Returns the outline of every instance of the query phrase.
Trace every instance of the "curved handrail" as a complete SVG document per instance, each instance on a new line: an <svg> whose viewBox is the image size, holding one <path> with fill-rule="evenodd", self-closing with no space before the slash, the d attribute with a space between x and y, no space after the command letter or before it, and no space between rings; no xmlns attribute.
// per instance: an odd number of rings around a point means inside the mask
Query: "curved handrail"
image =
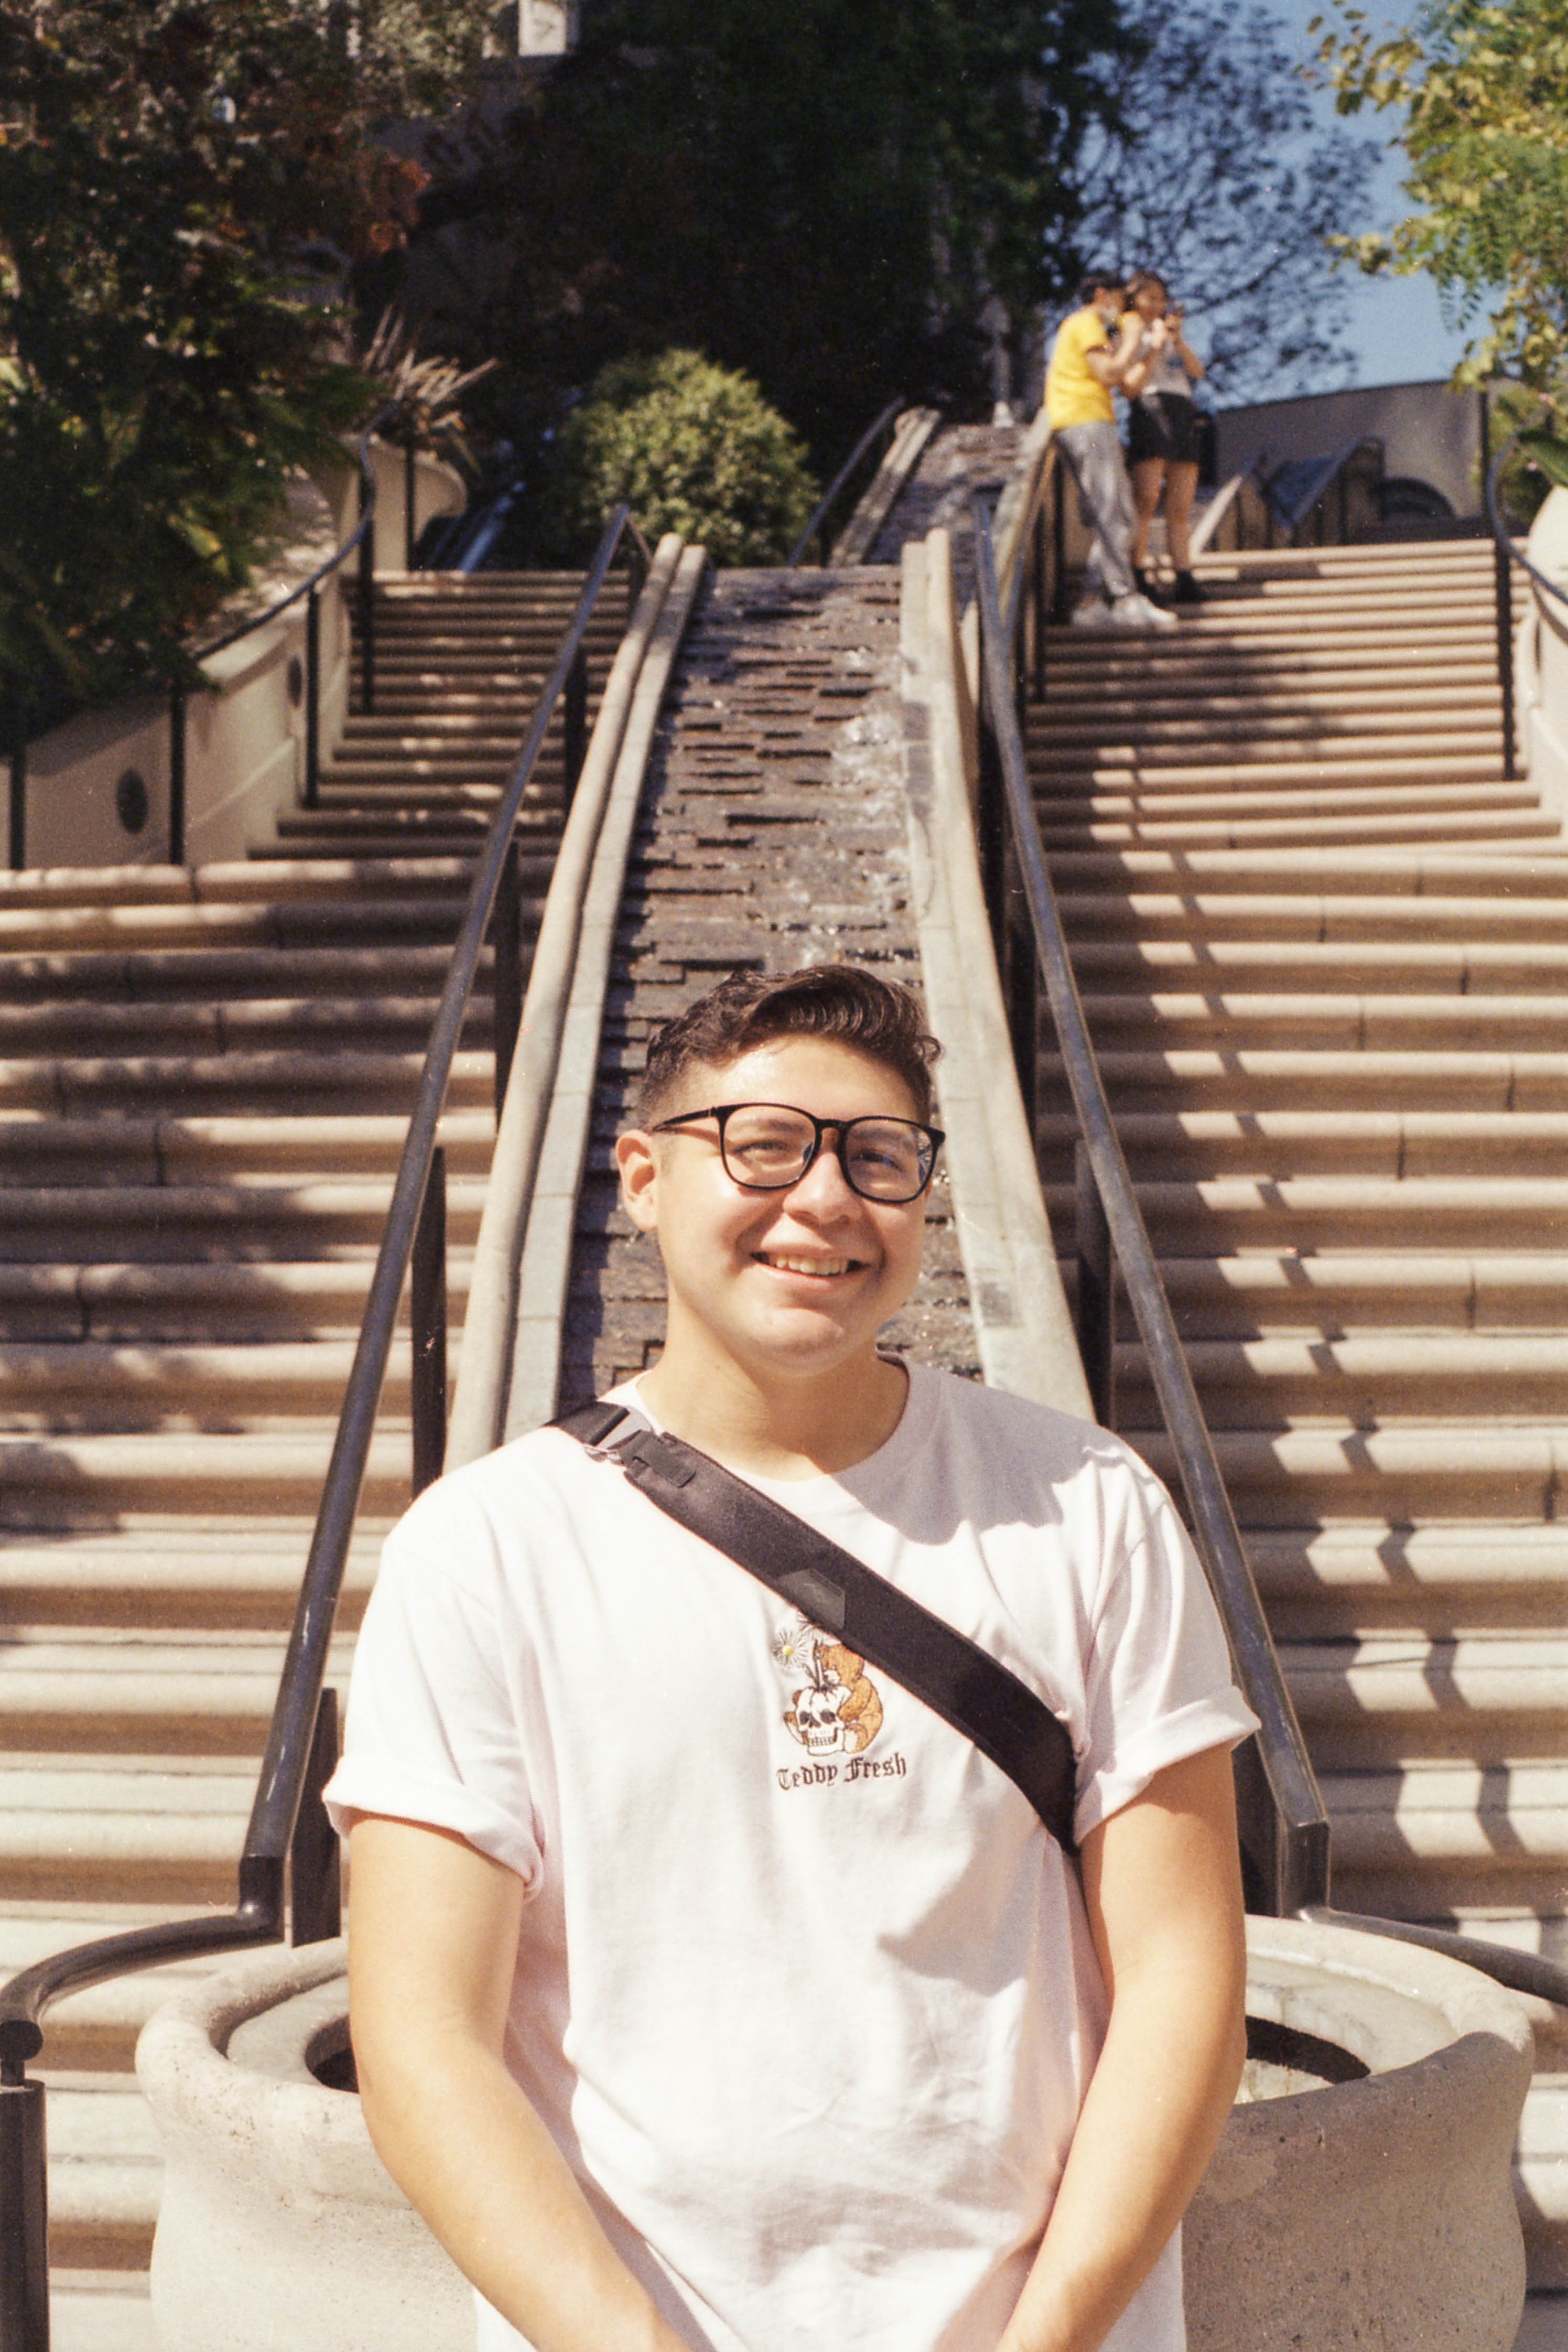
<svg viewBox="0 0 1568 2352"><path fill-rule="evenodd" d="M368 447L378 427L395 412L395 403L380 409L363 429L357 441L355 454L363 489L361 511L355 528L335 551L303 581L264 611L246 620L222 636L191 650L191 658L196 663L229 647L255 631L259 630L316 588L358 548L375 520L376 487Z"/></svg>
<svg viewBox="0 0 1568 2352"><path fill-rule="evenodd" d="M1042 850L1009 674L1009 646L1003 630L989 522L982 501L971 501L980 617L983 690L1000 761L1001 781L1028 915L1081 1130L1178 1463L1199 1546L1227 1628L1243 1691L1261 1723L1258 1749L1281 1828L1278 1897L1286 1913L1327 1897L1329 1824L1167 1300L1098 1068Z"/></svg>
<svg viewBox="0 0 1568 2352"><path fill-rule="evenodd" d="M1261 1721L1256 1748L1282 1832L1275 1889L1281 1911L1316 1923L1414 1943L1469 1965L1511 1990L1568 2008L1568 1968L1543 1956L1448 1930L1336 1909L1329 1902L1330 1831L1310 1759L1245 1554L1111 1115L1077 990L1039 834L1010 676L1014 630L1003 631L988 520L981 501L972 504L987 717L991 720L1014 848L1039 960L1086 1150L1177 1458L1206 1567L1229 1637L1242 1689ZM1020 617L1021 564L1009 608L1012 623ZM1042 450L1040 486L1043 492L1047 453Z"/></svg>
<svg viewBox="0 0 1568 2352"><path fill-rule="evenodd" d="M873 444L902 411L904 404L902 394L890 401L859 439L814 508L810 519L784 560L787 567L797 566L842 487Z"/></svg>
<svg viewBox="0 0 1568 2352"><path fill-rule="evenodd" d="M479 860L432 1030L332 1448L238 1872L238 1901L233 1913L165 1923L80 1945L24 1969L0 1989L0 2082L21 2084L26 2063L43 2046L39 2019L55 1999L114 1975L175 1958L277 1940L282 1932L286 1864L310 1762L330 1634L404 1282L430 1171L449 1075L521 802L609 571L630 523L630 509L622 505L611 517Z"/></svg>

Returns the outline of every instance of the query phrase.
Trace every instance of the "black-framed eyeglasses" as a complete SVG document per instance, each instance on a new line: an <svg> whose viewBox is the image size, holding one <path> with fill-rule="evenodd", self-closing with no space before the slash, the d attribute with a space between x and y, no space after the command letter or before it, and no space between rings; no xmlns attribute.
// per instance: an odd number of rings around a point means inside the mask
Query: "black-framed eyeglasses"
<svg viewBox="0 0 1568 2352"><path fill-rule="evenodd" d="M879 1115L861 1115L846 1120L822 1119L794 1106L768 1103L734 1103L706 1107L661 1120L649 1131L658 1133L711 1118L717 1121L719 1147L725 1170L735 1182L749 1189L784 1191L800 1180L817 1159L830 1132L838 1139L831 1145L849 1187L862 1197L894 1205L917 1199L930 1184L945 1131L917 1122Z"/></svg>

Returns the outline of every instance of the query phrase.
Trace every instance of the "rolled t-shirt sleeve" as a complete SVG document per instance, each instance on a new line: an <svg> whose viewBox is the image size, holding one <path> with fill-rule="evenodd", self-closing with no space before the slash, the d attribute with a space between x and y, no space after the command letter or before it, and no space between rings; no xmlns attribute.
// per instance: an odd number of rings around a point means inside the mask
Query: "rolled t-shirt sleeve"
<svg viewBox="0 0 1568 2352"><path fill-rule="evenodd" d="M1257 1727L1257 1719L1236 1687L1221 1622L1200 1564L1168 1496L1142 1464L1134 1464L1131 1481L1121 1488L1121 1524L1107 1530L1106 1559L1085 1674L1086 1743L1080 1759L1075 1827L1078 1839L1135 1798L1166 1766L1216 1746L1233 1747Z"/></svg>
<svg viewBox="0 0 1568 2352"><path fill-rule="evenodd" d="M535 1807L513 1694L507 1688L505 1632L492 1569L493 1539L481 1513L455 1512L449 1496L443 1515L416 1507L390 1536L359 1640L350 1690L343 1757L325 1793L329 1813L340 1830L349 1815L369 1812L448 1830L517 1874L532 1893L543 1868Z"/></svg>

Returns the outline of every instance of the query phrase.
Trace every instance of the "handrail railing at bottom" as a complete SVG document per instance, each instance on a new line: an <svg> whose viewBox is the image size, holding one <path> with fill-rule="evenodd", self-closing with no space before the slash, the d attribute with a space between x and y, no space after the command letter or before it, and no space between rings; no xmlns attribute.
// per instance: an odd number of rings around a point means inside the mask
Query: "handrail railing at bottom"
<svg viewBox="0 0 1568 2352"><path fill-rule="evenodd" d="M336 1759L335 1695L323 1689L330 1633L405 1277L419 1226L423 1223L422 1288L430 1288L444 1244L425 1213L439 1188L436 1135L443 1102L486 933L503 885L518 812L555 710L579 662L591 617L631 523L624 506L611 517L474 874L466 909L440 999L409 1125L329 1461L238 1871L237 1903L232 1914L172 1921L80 1945L25 1969L0 1989L0 2352L49 2352L43 2084L25 2071L42 2046L41 2016L56 1999L120 1974L195 1955L214 1956L282 1939L287 1899L296 1943L336 1934L336 1841L321 1839L308 1798L323 1788ZM415 1428L423 1467L439 1463L439 1448L428 1430ZM442 1394L429 1367L415 1393Z"/></svg>

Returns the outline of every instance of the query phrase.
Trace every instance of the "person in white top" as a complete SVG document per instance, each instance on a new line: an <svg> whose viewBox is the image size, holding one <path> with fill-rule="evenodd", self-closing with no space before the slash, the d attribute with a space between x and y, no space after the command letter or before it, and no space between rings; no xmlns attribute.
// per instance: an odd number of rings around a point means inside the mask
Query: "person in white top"
<svg viewBox="0 0 1568 2352"><path fill-rule="evenodd" d="M1167 288L1156 273L1144 268L1132 274L1126 288L1130 307L1123 320L1124 337L1134 338L1132 348L1144 363L1129 393L1127 456L1136 517L1131 560L1140 593L1150 593L1148 543L1150 526L1164 497L1168 551L1175 575L1175 600L1181 604L1200 604L1206 597L1193 572L1190 542L1191 517L1199 471L1198 414L1191 388L1205 373L1204 363L1186 338L1182 309L1171 305Z"/></svg>
<svg viewBox="0 0 1568 2352"><path fill-rule="evenodd" d="M1075 1855L1064 1853L1009 1779L911 1694L682 1528L561 1429L539 1430L427 1489L391 1538L355 1662L345 1755L328 1796L350 1837L350 2017L364 2114L383 2160L476 2285L484 2352L789 2352L822 2333L868 2352L1182 2352L1179 2221L1227 2114L1241 2068L1244 1949L1228 1749L1251 1728L1198 1567L1166 1496L1126 1446L1092 1425L883 1353L877 1334L915 1284L936 1151L928 1040L911 992L873 973L827 965L783 977L736 974L653 1039L636 1125L616 1145L626 1213L660 1243L669 1289L664 1351L628 1392L654 1424L700 1447L990 1650L1060 1716L1075 1749Z"/></svg>

